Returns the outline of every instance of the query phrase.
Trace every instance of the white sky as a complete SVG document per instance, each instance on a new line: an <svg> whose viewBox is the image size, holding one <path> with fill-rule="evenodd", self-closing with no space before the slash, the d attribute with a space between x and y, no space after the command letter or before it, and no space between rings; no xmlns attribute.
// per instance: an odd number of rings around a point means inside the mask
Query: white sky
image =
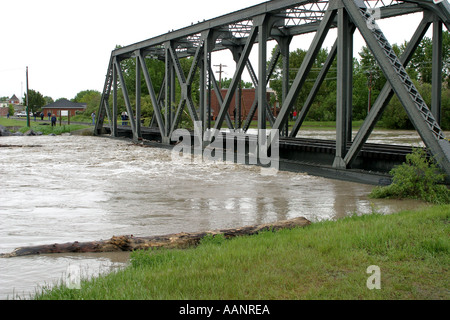
<svg viewBox="0 0 450 320"><path fill-rule="evenodd" d="M265 2L260 0L228 0L224 1L194 0L151 1L147 0L76 0L15 0L11 1L3 0L0 3L0 24L1 36L0 59L0 96L10 96L14 94L21 99L26 89L26 67L29 67L29 88L56 99L64 97L72 100L79 91L91 89L102 92L109 56L116 45L127 45L163 34L169 30L183 28L204 19L210 19L257 4ZM413 14L396 20L395 24L383 21L379 23L391 44L409 40L421 19L421 15ZM213 55L213 65L221 63L228 66L222 76L231 78L234 72L231 54ZM292 43L291 50L298 48L308 49L312 36L303 36ZM355 52L359 51L364 44L358 34L355 38ZM330 32L329 39L325 45L329 47L335 41L335 33ZM251 55L258 51L256 45Z"/></svg>

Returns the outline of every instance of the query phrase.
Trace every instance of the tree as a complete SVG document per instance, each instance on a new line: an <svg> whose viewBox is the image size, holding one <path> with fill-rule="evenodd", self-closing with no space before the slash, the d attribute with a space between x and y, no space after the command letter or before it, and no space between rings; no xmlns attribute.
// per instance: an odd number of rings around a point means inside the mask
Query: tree
<svg viewBox="0 0 450 320"><path fill-rule="evenodd" d="M45 99L45 103L46 105L50 104L54 102L53 98L49 97L50 96L45 96L44 99Z"/></svg>
<svg viewBox="0 0 450 320"><path fill-rule="evenodd" d="M28 102L29 112L35 112L39 111L42 107L46 105L46 101L41 93L32 89L29 89L28 92L29 97L28 98ZM27 99L26 98L26 92L24 95L23 101L26 103Z"/></svg>
<svg viewBox="0 0 450 320"><path fill-rule="evenodd" d="M416 51L408 67L408 72L413 71L409 74L413 73L417 76L413 80L418 80L424 83L430 83L431 85L432 79L433 44L433 40L427 37L424 37ZM450 33L446 30L443 34L443 70L442 68L443 76L443 83L446 83L446 87L450 89ZM405 42L402 47L405 48L407 43Z"/></svg>
<svg viewBox="0 0 450 320"><path fill-rule="evenodd" d="M93 90L85 90L78 93L77 94L72 100L72 102L81 103L85 103L87 106L85 113L87 113L89 116L92 112L97 110L100 104L101 98L101 94L99 91Z"/></svg>
<svg viewBox="0 0 450 320"><path fill-rule="evenodd" d="M233 79L234 78L223 78L225 79L221 79L221 88L229 88ZM242 80L241 81L241 88L247 88L245 89L252 88L253 88L253 84L250 82L246 82Z"/></svg>
<svg viewBox="0 0 450 320"><path fill-rule="evenodd" d="M13 104L9 104L8 107L8 111L9 115L13 115L15 111L14 106Z"/></svg>

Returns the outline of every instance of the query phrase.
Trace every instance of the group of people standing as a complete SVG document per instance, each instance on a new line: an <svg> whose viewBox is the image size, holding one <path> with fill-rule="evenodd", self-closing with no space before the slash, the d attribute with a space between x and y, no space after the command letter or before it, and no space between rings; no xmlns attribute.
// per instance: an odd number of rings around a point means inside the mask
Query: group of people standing
<svg viewBox="0 0 450 320"><path fill-rule="evenodd" d="M52 112L48 112L48 114L47 112L48 120L51 120L51 123L52 127L57 125L56 124L57 119L56 115L51 113ZM40 114L41 120L45 119L44 118L44 114L42 111Z"/></svg>

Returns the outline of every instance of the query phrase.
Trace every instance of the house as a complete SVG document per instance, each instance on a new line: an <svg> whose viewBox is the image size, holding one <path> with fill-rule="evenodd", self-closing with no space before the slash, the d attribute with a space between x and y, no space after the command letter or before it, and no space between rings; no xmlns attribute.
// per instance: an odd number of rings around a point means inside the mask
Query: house
<svg viewBox="0 0 450 320"><path fill-rule="evenodd" d="M46 117L48 113L53 114L60 116L61 115L61 111L67 111L69 116L75 116L77 111L82 112L86 111L87 104L83 103L76 103L69 101L65 99L62 99L42 107L42 111Z"/></svg>
<svg viewBox="0 0 450 320"><path fill-rule="evenodd" d="M9 105L10 104L18 105L20 104L20 100L17 98L15 94L8 100Z"/></svg>

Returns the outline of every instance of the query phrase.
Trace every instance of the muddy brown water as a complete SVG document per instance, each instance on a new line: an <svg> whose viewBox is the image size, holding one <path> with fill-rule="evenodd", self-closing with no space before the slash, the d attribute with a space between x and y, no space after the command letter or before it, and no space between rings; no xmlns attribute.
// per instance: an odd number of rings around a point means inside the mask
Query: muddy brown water
<svg viewBox="0 0 450 320"><path fill-rule="evenodd" d="M367 214L374 210L388 214L425 204L417 201L375 200L367 198L372 186L315 177L300 173L282 172L268 176L261 173L261 168L220 162L174 163L168 149L135 147L129 140L84 136L44 136L22 137L0 137L0 175L1 179L0 206L0 253L10 252L18 247L32 245L108 239L115 235L149 236L180 232L190 232L236 227L303 216L313 222L328 219L336 219L352 214ZM0 299L29 298L43 287L51 286L65 280L69 268L78 267L81 275L88 277L126 266L129 259L129 253L97 254L58 254L0 259ZM400 143L419 144L420 139L409 132L382 132L376 139L384 143L397 139ZM305 137L333 138L333 132L301 131Z"/></svg>

